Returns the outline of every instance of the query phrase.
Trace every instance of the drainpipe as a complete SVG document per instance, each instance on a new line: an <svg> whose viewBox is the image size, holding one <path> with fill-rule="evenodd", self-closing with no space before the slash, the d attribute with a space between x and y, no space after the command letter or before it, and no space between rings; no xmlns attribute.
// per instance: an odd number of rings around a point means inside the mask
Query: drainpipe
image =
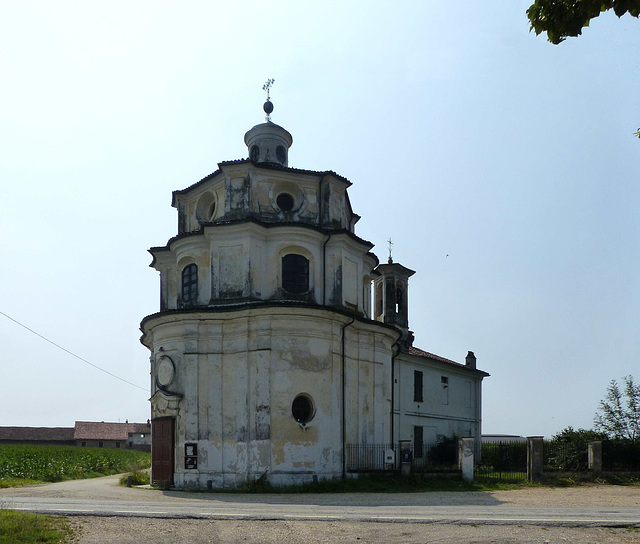
<svg viewBox="0 0 640 544"><path fill-rule="evenodd" d="M341 331L341 378L342 400L342 412L341 431L342 453L342 480L346 479L346 386L345 369L346 365L345 344L345 331L348 326L352 325L356 318L352 318L350 322L342 326Z"/></svg>
<svg viewBox="0 0 640 544"><path fill-rule="evenodd" d="M327 244L330 239L331 235L329 233L323 245L323 257L322 272L323 290L322 305L325 306L326 304L326 290L327 286L326 285L326 248Z"/></svg>
<svg viewBox="0 0 640 544"><path fill-rule="evenodd" d="M395 359L400 352L400 348L398 344L400 337L399 337L392 346L392 351L393 348L397 348L396 352L392 355L391 362L391 395L390 426L390 442L393 447L394 444L394 424L395 416L394 418L395 400Z"/></svg>
<svg viewBox="0 0 640 544"><path fill-rule="evenodd" d="M331 236L329 233L323 245L323 252L322 257L323 261L322 266L323 295L322 300L322 305L325 306L326 304L326 246ZM318 220L318 224L320 228L323 228L323 203L322 186L325 176L324 176L319 179L318 198L319 203Z"/></svg>

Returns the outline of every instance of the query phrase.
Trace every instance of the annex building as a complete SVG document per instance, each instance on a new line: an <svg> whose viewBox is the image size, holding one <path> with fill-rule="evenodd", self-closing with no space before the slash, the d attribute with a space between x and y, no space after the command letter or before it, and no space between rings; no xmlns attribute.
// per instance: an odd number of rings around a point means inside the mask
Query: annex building
<svg viewBox="0 0 640 544"><path fill-rule="evenodd" d="M353 211L347 191L352 182L331 171L313 171L289 167L289 153L293 140L290 132L268 120L251 128L244 136L249 158L219 163L216 171L186 188L173 193L172 205L178 213L178 233L163 246L151 248L152 265L160 274L160 311L142 319L142 342L151 352L152 480L182 487L232 487L264 476L275 485L346 476L346 446L354 444L387 444L409 439L418 453L424 443L447 437L481 437L481 385L486 373L477 369L472 351L461 364L415 348L409 325L408 281L415 271L391 260L381 264L372 250L372 244L354 233L359 216ZM264 108L268 115L273 108L268 98Z"/></svg>

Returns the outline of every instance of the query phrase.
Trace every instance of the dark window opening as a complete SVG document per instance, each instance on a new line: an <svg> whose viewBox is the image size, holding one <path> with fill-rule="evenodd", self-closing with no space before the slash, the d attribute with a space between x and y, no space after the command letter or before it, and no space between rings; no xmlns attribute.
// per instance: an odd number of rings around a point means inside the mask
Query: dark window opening
<svg viewBox="0 0 640 544"><path fill-rule="evenodd" d="M281 210L286 212L291 211L294 207L294 198L290 194L286 193L282 193L277 196L276 201L277 205Z"/></svg>
<svg viewBox="0 0 640 544"><path fill-rule="evenodd" d="M115 446L116 448L120 448L120 442L116 442Z"/></svg>
<svg viewBox="0 0 640 544"><path fill-rule="evenodd" d="M423 402L423 371L414 371L414 402Z"/></svg>
<svg viewBox="0 0 640 544"><path fill-rule="evenodd" d="M86 447L87 443L86 445L86 441L82 441L81 443L81 447Z"/></svg>
<svg viewBox="0 0 640 544"><path fill-rule="evenodd" d="M422 458L424 453L423 450L423 426L414 426L414 458Z"/></svg>
<svg viewBox="0 0 640 544"><path fill-rule="evenodd" d="M282 259L282 288L287 292L293 294L302 294L308 292L309 288L309 261L304 256L296 254L287 254Z"/></svg>
<svg viewBox="0 0 640 544"><path fill-rule="evenodd" d="M401 283L397 281L396 286L395 294L396 298L396 312L400 313L401 312L403 311L404 293L403 287Z"/></svg>
<svg viewBox="0 0 640 544"><path fill-rule="evenodd" d="M375 316L378 317L383 314L383 287L382 282L377 282L375 289Z"/></svg>
<svg viewBox="0 0 640 544"><path fill-rule="evenodd" d="M442 391L442 396L441 400L443 405L447 405L449 404L448 381L448 377L443 376L441 377Z"/></svg>
<svg viewBox="0 0 640 544"><path fill-rule="evenodd" d="M98 447L101 448L105 445L103 443L101 440L98 444Z"/></svg>
<svg viewBox="0 0 640 544"><path fill-rule="evenodd" d="M193 303L197 300L197 265L193 264L190 264L183 269L182 274L182 302L186 304Z"/></svg>
<svg viewBox="0 0 640 544"><path fill-rule="evenodd" d="M250 157L252 161L257 162L259 159L260 151L258 146L257 145L253 145L250 150Z"/></svg>
<svg viewBox="0 0 640 544"><path fill-rule="evenodd" d="M293 400L292 407L292 414L295 420L299 423L304 425L310 421L313 417L313 405L309 397L303 395L299 395Z"/></svg>
<svg viewBox="0 0 640 544"><path fill-rule="evenodd" d="M285 164L284 163L286 159L286 151L284 147L282 146L277 146L276 151L276 157L279 162L283 164Z"/></svg>

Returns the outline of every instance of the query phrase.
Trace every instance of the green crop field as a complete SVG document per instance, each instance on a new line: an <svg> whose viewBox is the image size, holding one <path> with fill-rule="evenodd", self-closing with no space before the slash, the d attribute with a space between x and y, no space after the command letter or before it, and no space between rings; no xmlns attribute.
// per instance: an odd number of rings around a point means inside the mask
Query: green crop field
<svg viewBox="0 0 640 544"><path fill-rule="evenodd" d="M99 448L85 448L69 446L0 445L0 487L3 480L8 481L17 479L32 480L51 482L113 474L124 472L134 468L149 467L151 457L149 453L130 450Z"/></svg>

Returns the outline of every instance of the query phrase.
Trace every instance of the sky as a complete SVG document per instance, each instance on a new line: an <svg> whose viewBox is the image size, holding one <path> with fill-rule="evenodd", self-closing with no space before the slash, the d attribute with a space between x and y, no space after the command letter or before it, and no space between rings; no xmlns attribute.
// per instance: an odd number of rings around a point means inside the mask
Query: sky
<svg viewBox="0 0 640 544"><path fill-rule="evenodd" d="M145 421L149 416L149 352L139 343L141 318L159 310L159 278L146 249L162 245L177 232L177 211L171 207L171 191L185 188L217 169L217 162L247 157L243 133L264 120L262 84L274 77L272 120L293 134L290 167L335 171L349 179L352 209L362 216L355 233L373 243L381 262L387 259L387 239L393 238L393 259L416 271L409 284L409 317L416 347L460 362L471 349L486 372L483 393L483 432L550 436L566 427L588 428L610 381L632 373L640 380L640 140L632 135L640 126L640 20L604 13L580 36L556 46L530 32L525 12L532 0L356 2L352 1L122 2L0 2L0 182L2 201L0 220L0 368L2 373L0 425L72 426L75 421Z"/></svg>

